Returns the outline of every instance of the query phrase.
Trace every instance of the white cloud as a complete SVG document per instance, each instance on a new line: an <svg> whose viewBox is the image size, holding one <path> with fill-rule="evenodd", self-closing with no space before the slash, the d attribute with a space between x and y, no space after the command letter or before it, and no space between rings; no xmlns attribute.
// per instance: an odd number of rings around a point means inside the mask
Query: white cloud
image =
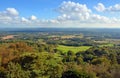
<svg viewBox="0 0 120 78"><path fill-rule="evenodd" d="M58 16L57 20L60 22L65 22L63 23L67 22L72 23L77 23L75 22L79 23L79 25L84 23L84 24L88 25L86 24L95 23L101 23L99 24L104 23L109 23L113 20L111 19L110 19L107 17L99 15L92 13L92 12L85 4L81 4L69 1L67 2L63 2L60 7L59 7L57 11L61 13L60 14L62 15ZM99 8L95 7L100 11L103 11L105 9L104 5L101 4L103 3L99 3Z"/></svg>
<svg viewBox="0 0 120 78"><path fill-rule="evenodd" d="M71 12L71 14L80 13L81 12L82 13L87 12L91 12L91 10L87 8L88 7L84 4L81 4L69 1L68 2L64 1L60 6L58 9L59 12L62 13L70 14Z"/></svg>
<svg viewBox="0 0 120 78"><path fill-rule="evenodd" d="M113 12L120 12L120 4L116 4L113 6L111 6L106 9L107 10Z"/></svg>
<svg viewBox="0 0 120 78"><path fill-rule="evenodd" d="M24 17L23 18L22 16L21 21L26 23L30 21Z"/></svg>
<svg viewBox="0 0 120 78"><path fill-rule="evenodd" d="M16 22L14 21L18 18L19 12L14 8L8 8L4 11L1 11L0 14L0 24L9 24L14 22L12 21Z"/></svg>
<svg viewBox="0 0 120 78"><path fill-rule="evenodd" d="M93 14L90 19L92 20L89 20L93 23L106 23L104 24L108 23L111 23L112 19L108 18L109 17L102 16L95 14Z"/></svg>
<svg viewBox="0 0 120 78"><path fill-rule="evenodd" d="M64 1L57 10L57 11L63 15L59 16L58 15L58 20L85 20L89 18L89 14L91 13L91 10L87 8L88 7L84 4L81 4L69 1L67 2Z"/></svg>
<svg viewBox="0 0 120 78"><path fill-rule="evenodd" d="M30 20L37 20L37 17L33 15L30 17Z"/></svg>
<svg viewBox="0 0 120 78"><path fill-rule="evenodd" d="M98 3L98 5L94 7L97 11L101 12L105 11L106 8L105 7L102 3Z"/></svg>
<svg viewBox="0 0 120 78"><path fill-rule="evenodd" d="M102 12L120 12L120 4L116 4L112 6L106 7L103 5L105 4L99 3L98 2L97 6L94 7L97 11Z"/></svg>
<svg viewBox="0 0 120 78"><path fill-rule="evenodd" d="M19 12L14 8L7 8L5 12L7 14L13 16L18 16L19 14Z"/></svg>
<svg viewBox="0 0 120 78"><path fill-rule="evenodd" d="M69 1L65 2L65 0L57 9L57 11L59 14L60 15L53 19L39 19L37 16L33 15L29 16L31 17L21 17L19 16L19 12L14 8L8 8L4 11L1 11L0 14L0 24L3 25L3 24L6 25L10 26L12 25L16 26L15 25L19 26L23 25L21 26L35 26L40 27L38 26L49 27L108 27L109 29L110 25L112 27L119 27L120 23L120 19L114 17L113 19L111 16L111 18L97 14L93 13L92 10L91 10L86 6L88 5L73 2ZM113 6L112 6L108 8L107 8L101 3L99 3L95 8L96 10L101 12L106 11L111 11L109 10L113 11ZM117 5L115 5L114 8L118 8L119 10L119 6Z"/></svg>

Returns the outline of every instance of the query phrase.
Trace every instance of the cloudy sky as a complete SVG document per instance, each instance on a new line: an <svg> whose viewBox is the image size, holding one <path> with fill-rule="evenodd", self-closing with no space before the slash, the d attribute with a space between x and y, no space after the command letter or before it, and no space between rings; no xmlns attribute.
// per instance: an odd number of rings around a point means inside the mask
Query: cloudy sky
<svg viewBox="0 0 120 78"><path fill-rule="evenodd" d="M7 28L5 27L12 28L20 28L43 27L48 28L46 27L64 28L120 28L120 0L1 0L0 3L0 28Z"/></svg>

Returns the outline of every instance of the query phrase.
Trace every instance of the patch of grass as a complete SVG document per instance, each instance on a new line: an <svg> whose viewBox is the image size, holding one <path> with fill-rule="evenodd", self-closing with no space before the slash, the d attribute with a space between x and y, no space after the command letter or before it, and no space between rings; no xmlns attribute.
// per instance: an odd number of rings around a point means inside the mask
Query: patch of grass
<svg viewBox="0 0 120 78"><path fill-rule="evenodd" d="M109 46L110 47L114 46L114 44L108 43L110 44L104 44L98 46L100 47Z"/></svg>
<svg viewBox="0 0 120 78"><path fill-rule="evenodd" d="M80 47L70 46L58 45L57 49L62 51L64 53L68 52L70 50L74 52L75 53L81 51L85 51L91 47L92 46L78 46Z"/></svg>

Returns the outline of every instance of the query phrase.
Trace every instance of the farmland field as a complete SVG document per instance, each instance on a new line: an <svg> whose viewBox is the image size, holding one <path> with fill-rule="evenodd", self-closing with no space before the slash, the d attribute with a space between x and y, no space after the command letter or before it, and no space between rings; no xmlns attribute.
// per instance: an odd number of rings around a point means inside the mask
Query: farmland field
<svg viewBox="0 0 120 78"><path fill-rule="evenodd" d="M111 43L110 43L108 44L103 44L98 46L101 47L108 46L111 47L115 45Z"/></svg>
<svg viewBox="0 0 120 78"><path fill-rule="evenodd" d="M85 51L91 47L92 46L80 46L78 47L70 46L58 45L57 49L62 51L63 52L68 52L69 50L74 52L75 53L79 51Z"/></svg>

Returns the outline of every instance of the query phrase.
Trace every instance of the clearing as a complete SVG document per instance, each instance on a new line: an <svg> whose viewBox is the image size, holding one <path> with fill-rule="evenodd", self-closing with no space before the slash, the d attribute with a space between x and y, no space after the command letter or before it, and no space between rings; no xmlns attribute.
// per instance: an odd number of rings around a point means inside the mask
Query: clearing
<svg viewBox="0 0 120 78"><path fill-rule="evenodd" d="M58 45L57 49L60 50L65 53L69 51L69 50L74 52L75 53L79 52L80 51L85 51L91 47L92 46L78 46L80 47L70 46Z"/></svg>

